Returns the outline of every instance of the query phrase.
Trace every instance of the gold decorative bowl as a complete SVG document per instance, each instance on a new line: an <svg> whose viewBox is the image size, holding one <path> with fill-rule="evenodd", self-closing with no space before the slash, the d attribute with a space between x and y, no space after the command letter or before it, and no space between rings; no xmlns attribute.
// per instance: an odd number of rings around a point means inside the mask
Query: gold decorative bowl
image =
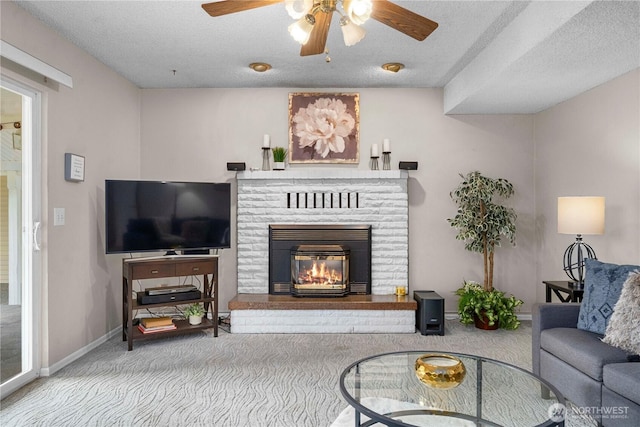
<svg viewBox="0 0 640 427"><path fill-rule="evenodd" d="M422 355L416 360L415 365L416 375L420 381L433 388L442 389L448 389L456 387L462 383L466 374L466 369L463 363L459 358L445 354L432 353Z"/></svg>

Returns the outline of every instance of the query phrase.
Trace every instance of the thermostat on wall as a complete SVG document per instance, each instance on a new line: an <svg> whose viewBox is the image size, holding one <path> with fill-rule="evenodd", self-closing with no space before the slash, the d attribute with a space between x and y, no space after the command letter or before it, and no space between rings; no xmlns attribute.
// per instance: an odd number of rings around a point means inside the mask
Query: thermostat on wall
<svg viewBox="0 0 640 427"><path fill-rule="evenodd" d="M84 181L85 157L70 153L65 153L65 180L73 182L80 182Z"/></svg>

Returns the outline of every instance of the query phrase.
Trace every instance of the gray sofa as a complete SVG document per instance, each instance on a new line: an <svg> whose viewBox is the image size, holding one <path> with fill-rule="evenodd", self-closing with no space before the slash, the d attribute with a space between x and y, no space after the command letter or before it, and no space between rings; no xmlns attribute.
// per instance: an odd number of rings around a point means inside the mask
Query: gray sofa
<svg viewBox="0 0 640 427"><path fill-rule="evenodd" d="M583 413L587 413L606 427L636 427L640 425L640 364L634 356L618 348L603 343L600 335L577 328L580 304L545 303L533 305L533 333L532 340L533 372L553 385Z"/></svg>

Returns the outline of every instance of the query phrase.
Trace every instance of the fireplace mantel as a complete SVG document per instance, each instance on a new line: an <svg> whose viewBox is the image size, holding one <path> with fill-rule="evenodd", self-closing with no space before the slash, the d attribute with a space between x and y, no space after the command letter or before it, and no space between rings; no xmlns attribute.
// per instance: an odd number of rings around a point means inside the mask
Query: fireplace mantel
<svg viewBox="0 0 640 427"><path fill-rule="evenodd" d="M324 180L328 179L332 180L357 179L370 179L374 180L385 179L408 179L408 172L404 170L370 170L354 169L332 168L307 168L301 169L291 168L283 171L242 171L237 173L237 180L260 180L299 179L320 179Z"/></svg>

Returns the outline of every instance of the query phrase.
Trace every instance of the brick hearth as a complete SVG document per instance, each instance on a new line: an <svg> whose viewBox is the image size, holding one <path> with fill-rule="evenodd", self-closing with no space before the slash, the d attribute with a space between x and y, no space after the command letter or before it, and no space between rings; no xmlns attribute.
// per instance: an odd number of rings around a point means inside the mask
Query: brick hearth
<svg viewBox="0 0 640 427"><path fill-rule="evenodd" d="M301 333L413 333L415 329L415 311L418 304L408 296L382 295L349 295L345 297L327 298L310 297L304 298L282 295L256 294L240 294L228 303L232 313L231 328L233 333L286 333L290 332Z"/></svg>
<svg viewBox="0 0 640 427"><path fill-rule="evenodd" d="M239 294L229 302L229 309L234 310L309 310L320 309L343 310L381 310L385 311L408 310L416 311L417 302L408 296L384 295L350 295L343 297L333 297L329 298L317 297L296 297L285 295L253 294Z"/></svg>

